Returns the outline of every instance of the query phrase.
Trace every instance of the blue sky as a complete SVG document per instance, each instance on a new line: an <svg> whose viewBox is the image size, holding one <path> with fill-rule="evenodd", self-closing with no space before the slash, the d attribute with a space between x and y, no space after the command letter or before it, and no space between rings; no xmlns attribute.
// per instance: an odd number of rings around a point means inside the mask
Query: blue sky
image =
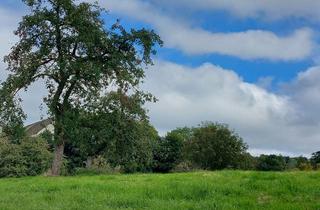
<svg viewBox="0 0 320 210"><path fill-rule="evenodd" d="M320 1L308 0L240 0L98 0L98 3L109 11L109 15L103 15L107 28L119 18L126 29L147 27L156 31L164 41L164 47L158 49L158 53L154 58L155 65L146 69L146 78L142 88L154 94L160 101L155 104L147 104L146 107L149 111L150 120L161 135L174 128L184 126L195 126L204 121L227 123L244 138L253 154L268 153L277 153L293 155L308 155L320 148L320 89L320 52L319 48L320 36L318 29L320 25ZM16 39L12 34L22 16L27 10L20 0L1 0L0 5L0 56L7 54ZM24 107L28 116L26 124L39 120L41 115L45 115L45 111L39 111L42 97L47 94L42 81L33 85L28 93L21 92ZM7 77L6 65L0 61L0 81ZM85 0L90 3L95 0Z"/></svg>

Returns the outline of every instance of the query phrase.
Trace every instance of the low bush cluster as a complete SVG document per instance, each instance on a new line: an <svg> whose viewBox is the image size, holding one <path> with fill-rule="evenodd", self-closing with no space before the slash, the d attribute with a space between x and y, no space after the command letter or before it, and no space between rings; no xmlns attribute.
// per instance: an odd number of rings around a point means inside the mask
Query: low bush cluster
<svg viewBox="0 0 320 210"><path fill-rule="evenodd" d="M52 154L48 150L48 145L43 139L39 138L33 138L29 137L24 139L18 144L12 143L6 139L0 139L0 177L12 177L33 176L41 174L45 172L49 167L51 163L52 158Z"/></svg>

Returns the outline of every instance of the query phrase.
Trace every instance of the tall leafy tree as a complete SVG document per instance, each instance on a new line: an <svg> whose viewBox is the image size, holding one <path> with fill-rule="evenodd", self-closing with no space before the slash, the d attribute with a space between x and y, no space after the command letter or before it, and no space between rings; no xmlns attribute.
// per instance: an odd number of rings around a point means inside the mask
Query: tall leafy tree
<svg viewBox="0 0 320 210"><path fill-rule="evenodd" d="M43 99L48 107L50 115L54 118L55 134L55 145L54 158L51 171L52 175L59 175L62 163L65 143L68 139L68 132L65 128L67 123L71 123L67 116L79 109L94 113L98 104L111 90L115 90L121 95L133 95L142 102L154 100L153 96L140 90L139 85L144 77L143 67L152 64L151 55L155 53L155 47L162 44L160 37L151 30L142 29L126 31L118 22L107 30L100 15L104 12L97 4L83 3L77 3L73 0L22 0L30 9L30 14L23 17L15 33L19 38L18 43L12 47L11 53L4 58L8 65L8 69L11 73L1 85L0 94L0 122L10 128L21 125L25 115L20 105L20 100L17 95L20 90L25 89L38 80L44 80L49 94Z"/></svg>
<svg viewBox="0 0 320 210"><path fill-rule="evenodd" d="M243 141L243 139L226 125L222 124L208 122L201 125L201 126L193 129L193 133L192 138L188 141L186 143L184 152L187 158L196 165L204 169L208 169L212 170L228 168L240 168L240 161L245 153L247 149L247 145Z"/></svg>

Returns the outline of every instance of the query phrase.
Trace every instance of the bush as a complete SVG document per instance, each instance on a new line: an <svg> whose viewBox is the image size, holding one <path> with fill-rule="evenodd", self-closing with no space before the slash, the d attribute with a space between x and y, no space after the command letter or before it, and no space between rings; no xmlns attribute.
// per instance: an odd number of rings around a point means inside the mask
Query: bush
<svg viewBox="0 0 320 210"><path fill-rule="evenodd" d="M155 146L153 153L154 158L153 163L153 171L158 172L168 172L174 168L178 164L181 159L182 155L183 140L179 134L173 132L169 132L165 138L159 138L159 140Z"/></svg>
<svg viewBox="0 0 320 210"><path fill-rule="evenodd" d="M151 170L152 166L153 157L152 148L156 139L158 135L155 129L146 122L129 121L117 126L119 126L119 129L116 125L112 128L116 130L110 141L109 147L105 147L101 156L105 157L112 167L121 166L122 170L126 173L143 172L147 172Z"/></svg>
<svg viewBox="0 0 320 210"><path fill-rule="evenodd" d="M229 168L239 168L240 161L246 150L247 146L239 136L231 130L226 125L214 123L206 123L199 127L194 129L192 139L186 142L186 148L184 153L187 159L191 161L195 165L197 165L203 169L207 169L211 170Z"/></svg>
<svg viewBox="0 0 320 210"><path fill-rule="evenodd" d="M258 170L267 171L284 171L286 168L286 162L284 157L280 155L261 155L258 159L258 163L257 168Z"/></svg>
<svg viewBox="0 0 320 210"><path fill-rule="evenodd" d="M315 170L319 169L318 167L320 163L320 151L312 153L312 157L311 157L310 161L312 165Z"/></svg>
<svg viewBox="0 0 320 210"><path fill-rule="evenodd" d="M22 154L21 148L20 146L15 144L11 144L6 140L1 140L0 145L0 177L18 177L25 176L27 175L27 171L26 162Z"/></svg>
<svg viewBox="0 0 320 210"><path fill-rule="evenodd" d="M239 162L238 169L245 170L255 170L257 166L257 158L252 156L250 153L245 153L241 156L240 157Z"/></svg>
<svg viewBox="0 0 320 210"><path fill-rule="evenodd" d="M121 172L121 168L120 166L114 167L111 166L106 159L101 156L98 156L92 160L92 164L89 167L85 168L77 168L76 170L76 174L79 175L93 175L106 174L119 173Z"/></svg>
<svg viewBox="0 0 320 210"><path fill-rule="evenodd" d="M309 163L301 163L298 167L299 170L304 171L308 171L312 170L312 165Z"/></svg>
<svg viewBox="0 0 320 210"><path fill-rule="evenodd" d="M0 177L12 177L33 176L41 174L45 172L50 166L52 158L52 154L48 150L48 145L43 139L39 138L24 138L20 144L14 144L4 139L0 141Z"/></svg>
<svg viewBox="0 0 320 210"><path fill-rule="evenodd" d="M197 167L193 165L190 161L184 161L182 162L181 162L174 167L172 171L173 172L188 172L193 171L198 169Z"/></svg>

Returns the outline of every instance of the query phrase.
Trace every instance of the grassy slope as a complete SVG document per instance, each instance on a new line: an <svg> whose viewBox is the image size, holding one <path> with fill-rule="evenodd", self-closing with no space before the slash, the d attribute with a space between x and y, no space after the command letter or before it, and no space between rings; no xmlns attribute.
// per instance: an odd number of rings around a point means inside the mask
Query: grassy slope
<svg viewBox="0 0 320 210"><path fill-rule="evenodd" d="M39 209L48 210L67 210L84 209L88 210L113 209L198 209L266 209L286 209L290 210L303 209L320 209L320 172L296 172L274 173L230 171L223 171L219 172L204 172L173 174L153 174L90 176L50 178L46 177L39 177L15 179L0 179L0 210L7 210L35 210Z"/></svg>

